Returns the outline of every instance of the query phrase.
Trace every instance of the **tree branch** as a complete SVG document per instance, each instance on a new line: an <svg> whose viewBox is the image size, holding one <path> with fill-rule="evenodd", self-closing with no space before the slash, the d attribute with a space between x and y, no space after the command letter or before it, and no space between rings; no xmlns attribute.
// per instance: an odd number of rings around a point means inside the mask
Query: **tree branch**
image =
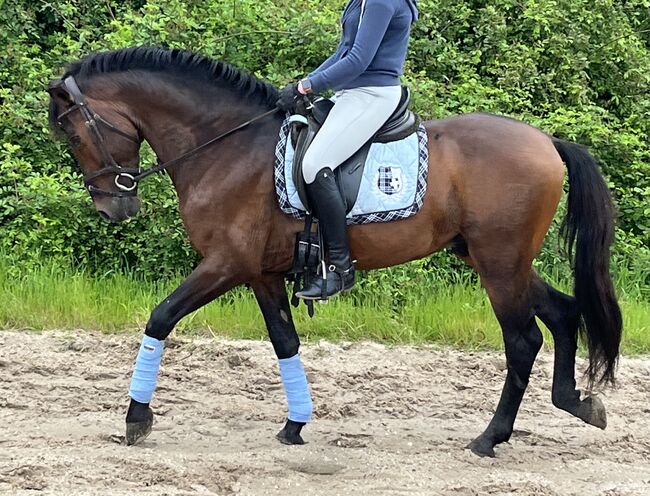
<svg viewBox="0 0 650 496"><path fill-rule="evenodd" d="M261 34L259 33L268 34L288 34L292 35L296 33L292 31L268 30L256 30L252 31L231 34L223 37L214 39L213 42L223 41L240 36L244 36L252 34Z"/></svg>

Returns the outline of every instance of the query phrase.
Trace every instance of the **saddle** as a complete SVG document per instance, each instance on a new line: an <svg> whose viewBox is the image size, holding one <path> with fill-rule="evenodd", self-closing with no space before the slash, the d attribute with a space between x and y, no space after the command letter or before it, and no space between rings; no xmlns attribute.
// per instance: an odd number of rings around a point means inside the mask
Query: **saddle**
<svg viewBox="0 0 650 496"><path fill-rule="evenodd" d="M410 101L410 91L408 87L402 85L402 93L400 101L396 109L383 126L347 160L335 169L335 178L346 208L346 213L352 209L356 202L364 170L366 159L372 143L386 143L403 139L417 130L419 123L418 117L408 109ZM294 141L293 178L300 200L307 210L311 210L302 171L303 159L306 152L334 105L333 100L321 98L313 101L300 113L291 117L292 129L291 135Z"/></svg>

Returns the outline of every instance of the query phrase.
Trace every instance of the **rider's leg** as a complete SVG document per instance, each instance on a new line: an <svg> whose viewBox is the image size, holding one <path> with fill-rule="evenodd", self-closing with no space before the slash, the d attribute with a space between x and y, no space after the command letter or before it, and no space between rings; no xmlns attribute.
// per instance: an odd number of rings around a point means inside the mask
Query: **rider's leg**
<svg viewBox="0 0 650 496"><path fill-rule="evenodd" d="M334 106L303 158L303 175L306 182L310 202L321 227L328 254L329 264L322 278L316 278L312 284L296 294L305 299L319 299L332 296L343 290L351 289L354 284L354 269L351 262L346 232L345 206L341 197L332 171L352 155L377 132L395 110L401 98L401 87L397 86L388 87L364 87L338 92Z"/></svg>
<svg viewBox="0 0 650 496"><path fill-rule="evenodd" d="M345 290L351 289L355 281L355 274L350 255L346 230L346 213L344 203L337 186L332 170L324 167L317 175L315 179L307 188L314 215L319 219L319 224L327 250L328 256L327 266L321 269L321 277L317 277L314 282L296 293L297 297L305 299L325 299Z"/></svg>

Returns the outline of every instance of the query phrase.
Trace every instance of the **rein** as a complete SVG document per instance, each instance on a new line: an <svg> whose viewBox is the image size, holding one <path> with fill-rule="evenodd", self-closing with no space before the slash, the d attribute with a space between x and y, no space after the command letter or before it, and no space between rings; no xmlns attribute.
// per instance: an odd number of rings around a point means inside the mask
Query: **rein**
<svg viewBox="0 0 650 496"><path fill-rule="evenodd" d="M178 157L164 163L160 163L153 167L137 175L133 180L137 182L153 174L172 167L193 156L202 151L210 145L242 129L259 120L277 112L279 109L276 108L259 115L245 122L240 125L225 132Z"/></svg>
<svg viewBox="0 0 650 496"><path fill-rule="evenodd" d="M92 138L102 157L102 168L98 171L84 177L84 183L92 197L93 194L120 198L137 195L137 184L143 179L153 174L173 167L199 153L212 144L238 131L247 127L253 123L277 112L279 109L275 108L253 118L217 136L174 159L157 165L144 171L139 168L128 168L120 166L105 146L104 136L99 128L98 124L103 125L109 130L139 145L142 141L139 136L134 137L121 130L91 110L86 101L73 76L68 76L63 80L63 84L74 101L74 106L59 115L57 119L58 124L62 125L61 119L74 111L79 110L85 120L85 124L91 131ZM115 174L114 184L121 191L106 191L91 184L94 180L108 174ZM121 183L120 178L126 179L130 184Z"/></svg>

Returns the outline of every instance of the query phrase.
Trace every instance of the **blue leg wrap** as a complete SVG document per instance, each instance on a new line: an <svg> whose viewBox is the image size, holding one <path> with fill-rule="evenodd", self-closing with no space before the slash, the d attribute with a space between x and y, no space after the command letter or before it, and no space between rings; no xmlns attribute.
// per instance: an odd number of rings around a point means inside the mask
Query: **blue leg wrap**
<svg viewBox="0 0 650 496"><path fill-rule="evenodd" d="M135 364L129 392L131 398L141 403L150 403L155 389L164 346L164 342L146 335L145 335L138 353Z"/></svg>
<svg viewBox="0 0 650 496"><path fill-rule="evenodd" d="M287 399L289 412L288 419L297 422L305 423L310 421L313 409L311 397L306 377L302 363L298 354L286 359L279 359L280 374L284 385Z"/></svg>

